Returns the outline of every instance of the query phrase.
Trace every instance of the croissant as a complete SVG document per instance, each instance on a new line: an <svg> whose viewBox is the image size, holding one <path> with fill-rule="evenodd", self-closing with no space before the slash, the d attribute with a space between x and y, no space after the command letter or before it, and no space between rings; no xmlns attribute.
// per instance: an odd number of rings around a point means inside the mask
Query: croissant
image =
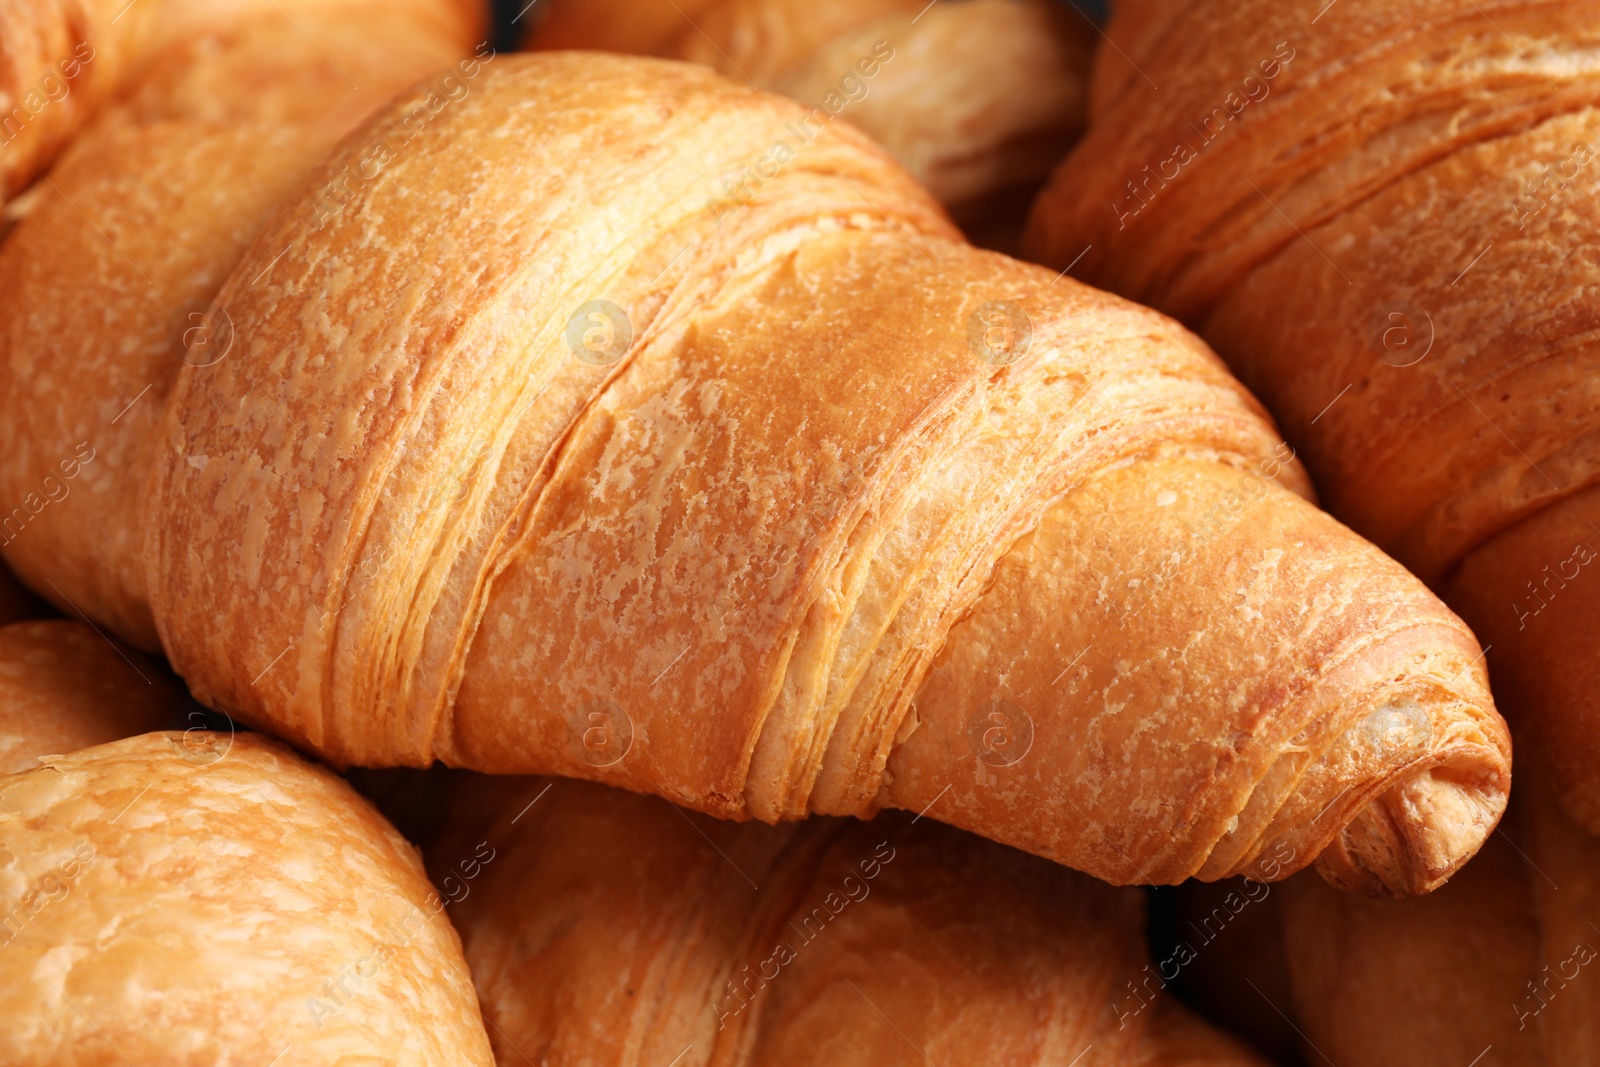
<svg viewBox="0 0 1600 1067"><path fill-rule="evenodd" d="M1308 503L1305 476L1257 406L1197 340L1162 316L962 242L934 202L880 151L842 124L804 132L804 109L685 64L574 53L475 59L403 96L340 145L293 193L233 127L175 145L95 131L51 177L66 195L40 204L0 250L0 489L16 499L83 441L97 450L69 499L43 507L4 551L29 583L170 658L198 698L341 765L429 765L592 778L727 818L781 819L908 808L1123 884L1289 872L1314 862L1338 885L1373 892L1424 893L1464 863L1496 822L1508 788L1509 748L1471 633L1414 578ZM160 342L167 311L227 276L176 360ZM724 175L785 163L732 200L715 193ZM131 276L120 250L152 283L98 311Z"/></svg>
<svg viewBox="0 0 1600 1067"><path fill-rule="evenodd" d="M486 1064L493 1062L459 941L416 853L349 785L261 736L188 730L150 733L58 754L75 741L99 742L158 714L131 662L81 623L42 622L0 628L0 714L4 714L0 772L24 761L34 769L0 775L0 1010L0 1062L40 1067L156 1063L179 1065ZM152 677L150 687L174 696L176 688Z"/></svg>
<svg viewBox="0 0 1600 1067"><path fill-rule="evenodd" d="M1506 830L1488 841L1478 859L1440 891L1422 901L1358 901L1297 878L1283 886L1285 944L1298 1024L1314 1051L1345 1067L1484 1063L1537 1067L1593 1063L1600 1055L1600 986L1591 972L1600 964L1600 939L1592 920L1600 911L1600 844L1548 799L1520 788Z"/></svg>
<svg viewBox="0 0 1600 1067"><path fill-rule="evenodd" d="M478 777L457 791L444 832L427 850L431 869L458 925L500 1063L734 1065L1076 1064L1258 1065L1266 1062L1191 1015L1168 995L1118 1007L1117 994L1143 977L1143 897L908 814L860 822L823 818L779 827L720 822L674 810L663 801L580 782Z"/></svg>
<svg viewBox="0 0 1600 1067"><path fill-rule="evenodd" d="M1580 249L1594 243L1590 44L1600 35L1600 12L1585 3L1341 0L1307 22L1298 10L1267 2L1164 4L1130 0L1107 31L1128 59L1104 49L1094 76L1090 131L1035 205L1026 242L1030 256L1175 314L1203 334L1273 411L1304 458L1329 508L1440 590L1488 644L1490 668L1572 815L1600 832L1600 651L1600 597L1585 586L1599 549L1599 381L1587 333L1593 313Z"/></svg>
<svg viewBox="0 0 1600 1067"><path fill-rule="evenodd" d="M9 912L0 933L0 1008L10 1023L0 1035L0 1054L6 1062L42 1065L271 1063L485 1064L492 1061L458 939L428 885L416 852L339 778L311 767L260 734L149 733L49 759L37 769L0 778L0 836L6 848L0 883Z"/></svg>
<svg viewBox="0 0 1600 1067"><path fill-rule="evenodd" d="M581 48L655 55L704 63L733 79L790 95L811 106L813 122L847 119L887 148L970 230L999 234L1000 223L1015 215L1017 231L1030 196L1077 137L1084 124L1086 74L1095 31L1087 18L1049 0L960 0L934 5L922 0L829 0L548 0L537 8L526 42L535 49Z"/></svg>
<svg viewBox="0 0 1600 1067"><path fill-rule="evenodd" d="M0 775L36 768L40 757L68 753L171 725L175 714L185 703L184 693L165 671L137 652L120 648L87 625L63 620L37 620L0 626Z"/></svg>
<svg viewBox="0 0 1600 1067"><path fill-rule="evenodd" d="M148 123L161 119L236 120L245 114L282 121L316 121L335 129L352 124L395 92L471 47L483 30L484 14L480 0L408 0L400 5L371 0L132 0L0 0L0 204L16 195L49 166L86 122L113 101ZM282 77L287 67L295 68L295 78Z"/></svg>

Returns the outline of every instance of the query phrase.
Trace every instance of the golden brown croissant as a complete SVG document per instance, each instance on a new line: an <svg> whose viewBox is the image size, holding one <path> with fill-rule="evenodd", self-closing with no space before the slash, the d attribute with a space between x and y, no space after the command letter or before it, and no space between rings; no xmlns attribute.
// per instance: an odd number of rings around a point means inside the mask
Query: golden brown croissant
<svg viewBox="0 0 1600 1067"><path fill-rule="evenodd" d="M935 204L880 152L842 124L801 135L802 108L679 63L568 53L475 60L401 98L338 148L267 222L285 176L247 148L255 131L223 126L213 139L82 141L54 177L73 204L43 202L1 249L0 488L16 497L90 439L99 488L42 509L5 551L22 575L135 640L163 646L198 697L342 764L456 766L596 778L724 817L788 818L909 808L1122 883L1223 877L1285 853L1281 874L1313 862L1341 886L1394 893L1426 892L1467 859L1499 816L1508 782L1509 748L1470 632L1414 579L1305 501L1305 478L1256 405L1194 338L1161 316L961 242ZM231 271L178 362L162 344L161 322ZM723 197L722 178L783 159L774 176Z"/></svg>
<svg viewBox="0 0 1600 1067"><path fill-rule="evenodd" d="M1443 1067L1473 1063L1533 1067L1594 1063L1600 1054L1600 935L1593 922L1600 913L1600 844L1552 803L1521 789L1505 830L1487 842L1478 859L1443 889L1424 900L1372 901L1329 892L1299 877L1283 886L1286 945L1297 1019L1309 1045L1307 1063L1324 1056L1343 1067Z"/></svg>
<svg viewBox="0 0 1600 1067"><path fill-rule="evenodd" d="M1141 1008L1118 1007L1118 992L1143 976L1142 896L911 816L884 816L867 823L824 818L780 827L729 824L673 810L666 802L575 781L475 778L464 785L444 835L427 850L432 874L452 905L500 1064L803 1065L1039 1064L1252 1065L1265 1062L1164 996Z"/></svg>
<svg viewBox="0 0 1600 1067"><path fill-rule="evenodd" d="M138 653L121 649L85 624L63 620L40 620L0 626L0 775L37 767L40 757L58 755L169 726L186 697L166 672Z"/></svg>
<svg viewBox="0 0 1600 1067"><path fill-rule="evenodd" d="M378 0L39 0L0 0L0 204L16 194L49 166L79 128L108 101L119 101L146 121L175 118L236 120L245 113L273 121L313 120L336 129L357 120L403 86L449 61L482 33L484 16L480 0L413 0L397 5Z"/></svg>
<svg viewBox="0 0 1600 1067"><path fill-rule="evenodd" d="M59 152L76 129L103 99L119 72L121 55L115 48L107 49L107 36L122 4L114 0L0 0L0 206L23 189Z"/></svg>
<svg viewBox="0 0 1600 1067"><path fill-rule="evenodd" d="M1181 317L1208 338L1282 421L1333 511L1441 590L1484 638L1500 692L1525 719L1571 813L1600 831L1600 651L1600 587L1590 575L1600 554L1600 412L1586 250L1596 238L1593 95L1599 75L1588 51L1600 36L1600 9L1586 3L1345 0L1318 13L1270 2L1164 4L1129 0L1107 32L1128 58L1103 50L1094 77L1091 131L1037 204L1030 226L1030 254Z"/></svg>
<svg viewBox="0 0 1600 1067"><path fill-rule="evenodd" d="M212 1064L484 1064L493 1062L458 939L424 874L418 853L343 782L260 735L156 732L54 757L30 771L0 777L0 1002L0 1060L37 1065Z"/></svg>
<svg viewBox="0 0 1600 1067"><path fill-rule="evenodd" d="M581 48L655 55L701 62L734 79L790 95L810 106L815 123L846 118L884 145L963 222L977 222L985 212L1022 205L1083 128L1086 71L1095 30L1086 18L1051 0L955 0L933 5L919 0L554 0L541 4L527 43L537 49Z"/></svg>

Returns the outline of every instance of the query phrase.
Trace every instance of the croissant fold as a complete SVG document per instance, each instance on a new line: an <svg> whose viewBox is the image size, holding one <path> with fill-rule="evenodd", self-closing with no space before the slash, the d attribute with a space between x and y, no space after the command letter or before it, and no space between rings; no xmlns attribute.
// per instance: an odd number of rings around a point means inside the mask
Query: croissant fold
<svg viewBox="0 0 1600 1067"><path fill-rule="evenodd" d="M802 107L683 64L577 52L500 58L486 51L420 83L331 150L317 122L105 126L84 137L52 177L62 196L42 201L0 251L2 489L19 496L80 441L97 449L68 498L31 515L6 557L34 586L168 656L199 698L340 764L456 766L594 778L723 817L777 820L905 807L1121 883L1224 877L1281 854L1363 892L1425 893L1472 855L1504 806L1510 751L1471 633L1413 578L1310 504L1303 471L1254 402L1197 339L1161 316L961 241L936 204L881 152L843 124L808 128ZM169 307L197 308L214 286L173 359ZM717 190L760 159L771 173L731 199ZM284 147L273 167L245 147L268 136Z"/></svg>

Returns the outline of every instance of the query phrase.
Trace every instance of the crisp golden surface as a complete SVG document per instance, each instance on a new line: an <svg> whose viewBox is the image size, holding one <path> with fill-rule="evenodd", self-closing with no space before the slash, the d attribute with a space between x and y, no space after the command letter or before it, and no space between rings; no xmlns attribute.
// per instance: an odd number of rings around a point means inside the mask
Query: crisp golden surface
<svg viewBox="0 0 1600 1067"><path fill-rule="evenodd" d="M120 103L146 117L236 117L247 112L280 121L305 111L304 86L280 77L298 55L316 56L323 90L311 108L334 122L360 117L417 75L384 86L384 76L420 56L438 57L443 41L463 50L484 33L485 11L479 0L410 0L402 6L374 0L7 0L0 4L0 204L15 195L46 170L82 126L107 103ZM418 73L449 61L449 46L442 57L426 59Z"/></svg>
<svg viewBox="0 0 1600 1067"><path fill-rule="evenodd" d="M341 780L258 735L151 733L53 758L35 770L0 778L0 898L7 910L0 954L0 1060L38 1065L153 1063L188 1065L482 1064L493 1062L460 946L414 850Z"/></svg>
<svg viewBox="0 0 1600 1067"><path fill-rule="evenodd" d="M780 827L729 824L676 812L663 801L570 781L480 778L466 782L444 835L428 849L429 867L452 904L501 1065L537 1062L565 1067L673 1063L678 1067L827 1064L842 1067L999 1063L1015 1065L1254 1065L1263 1061L1164 998L1146 1011L1112 1007L1125 982L1143 977L1142 897L928 821L897 815L862 823L824 818Z"/></svg>
<svg viewBox="0 0 1600 1067"><path fill-rule="evenodd" d="M67 560L15 543L15 559L138 637L147 619L197 696L341 763L463 766L597 778L722 816L779 819L907 806L1120 882L1225 876L1286 844L1340 885L1376 892L1426 892L1471 855L1504 804L1509 752L1470 633L1412 579L1305 502L1305 477L1258 407L1196 339L1161 316L961 242L937 207L900 169L843 124L798 137L804 109L684 64L576 53L475 59L405 96L337 148L273 214L265 206L278 175L229 156L230 127L216 133L217 167L176 166L167 208L143 207L138 238L184 269L157 273L124 322L191 291L172 279L230 274L207 321L229 323L231 344L181 366L90 340L71 374L73 407L115 415L137 394L130 367L156 382L122 419L125 445L93 461L121 500L75 495L46 509ZM45 249L82 222L58 210L28 219L0 253L23 283L0 298L40 309L78 298ZM73 437L24 409L66 386L34 392L58 333L42 324L6 333L4 406L31 430L19 457ZM573 356L574 309L610 300L632 342L614 363ZM142 171L77 150L87 205L113 223L124 209L108 189ZM215 196L234 207L226 241L185 206ZM127 280L101 248L78 275ZM764 176L728 196L723 179L765 159ZM0 470L16 493L40 472L20 461Z"/></svg>
<svg viewBox="0 0 1600 1067"><path fill-rule="evenodd" d="M184 693L164 669L135 652L120 650L85 624L63 620L41 620L0 626L0 775L38 767L40 757L52 757L168 726L172 714L184 703Z"/></svg>
<svg viewBox="0 0 1600 1067"><path fill-rule="evenodd" d="M0 328L7 357L0 378L14 420L10 450L0 464L12 511L2 516L6 558L30 583L64 610L88 612L147 649L159 645L138 566L137 513L144 500L145 453L177 365L221 358L232 343L231 323L205 315L207 304L269 216L348 129L399 90L467 52L481 15L456 0L415 0L402 7L387 5L377 28L366 0L313 5L310 9L252 2L223 7L172 0L142 0L128 12L139 59L120 81L121 96L32 195L31 224L20 229L0 266L0 285L14 293ZM89 379L96 384L89 402L65 404L53 400Z"/></svg>
<svg viewBox="0 0 1600 1067"><path fill-rule="evenodd" d="M1594 649L1600 602L1587 561L1600 557L1595 488L1600 478L1600 389L1591 249L1596 242L1597 8L1568 0L1517 3L1345 0L1310 24L1287 4L1126 3L1108 32L1128 58L1104 50L1095 75L1091 130L1034 208L1029 254L1063 268L1090 246L1073 274L1175 313L1204 334L1273 411L1303 455L1329 508L1441 590L1487 643L1494 675L1574 816L1600 830L1600 657Z"/></svg>
<svg viewBox="0 0 1600 1067"><path fill-rule="evenodd" d="M921 0L741 0L556 0L542 5L527 42L536 49L593 49L657 55L703 63L734 79L790 95L809 106L848 120L885 146L963 221L1026 198L1082 130L1092 27L1087 19L1046 0L955 0L932 6Z"/></svg>

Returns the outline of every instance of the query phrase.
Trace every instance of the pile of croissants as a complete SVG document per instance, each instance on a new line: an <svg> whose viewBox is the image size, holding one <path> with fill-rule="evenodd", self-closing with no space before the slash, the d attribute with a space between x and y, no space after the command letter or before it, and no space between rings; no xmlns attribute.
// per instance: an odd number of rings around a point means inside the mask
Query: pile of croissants
<svg viewBox="0 0 1600 1067"><path fill-rule="evenodd" d="M1600 4L1575 0L1112 0L1110 15L1069 0L537 0L492 14L479 0L0 0L0 814L0 1065L704 1067L1108 1067L1600 1065L1600 245Z"/></svg>

